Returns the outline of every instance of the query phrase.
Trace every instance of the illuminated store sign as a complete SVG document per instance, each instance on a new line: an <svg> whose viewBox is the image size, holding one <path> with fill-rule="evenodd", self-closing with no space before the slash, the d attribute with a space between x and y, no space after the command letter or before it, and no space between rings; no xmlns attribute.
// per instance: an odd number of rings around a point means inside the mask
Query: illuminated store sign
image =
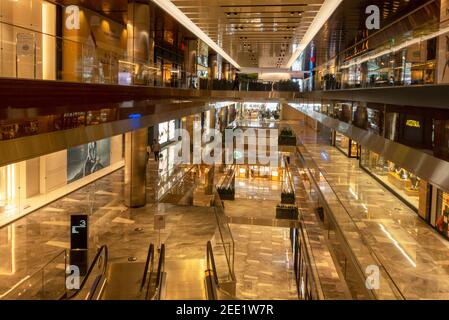
<svg viewBox="0 0 449 320"><path fill-rule="evenodd" d="M416 120L407 120L406 122L406 126L411 127L421 128L420 122Z"/></svg>

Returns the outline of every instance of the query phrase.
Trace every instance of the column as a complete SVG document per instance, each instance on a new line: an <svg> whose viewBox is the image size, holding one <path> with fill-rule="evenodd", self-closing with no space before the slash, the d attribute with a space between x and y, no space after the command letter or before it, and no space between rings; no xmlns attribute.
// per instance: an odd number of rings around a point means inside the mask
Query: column
<svg viewBox="0 0 449 320"><path fill-rule="evenodd" d="M143 128L125 134L125 205L129 207L138 207L145 206L146 202L146 175L147 155L146 151L148 135L148 128Z"/></svg>

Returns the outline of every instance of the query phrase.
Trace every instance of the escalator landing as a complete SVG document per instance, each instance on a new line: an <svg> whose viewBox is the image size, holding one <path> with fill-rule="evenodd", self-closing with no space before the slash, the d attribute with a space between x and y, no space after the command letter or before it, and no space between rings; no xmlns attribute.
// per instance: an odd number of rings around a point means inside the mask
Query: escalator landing
<svg viewBox="0 0 449 320"><path fill-rule="evenodd" d="M206 300L206 290L204 280L204 273L206 269L206 261L203 259L181 259L179 260L167 260L165 263L165 271L167 275L166 282L165 293L164 300Z"/></svg>
<svg viewBox="0 0 449 320"><path fill-rule="evenodd" d="M140 293L140 287L145 264L143 263L114 263L109 266L107 274L107 281L105 291L102 296L102 300L143 300L145 296L144 291Z"/></svg>

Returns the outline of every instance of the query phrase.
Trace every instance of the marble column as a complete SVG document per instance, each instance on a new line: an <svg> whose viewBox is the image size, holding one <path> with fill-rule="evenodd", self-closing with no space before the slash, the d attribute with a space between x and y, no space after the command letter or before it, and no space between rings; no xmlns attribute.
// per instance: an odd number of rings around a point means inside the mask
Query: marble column
<svg viewBox="0 0 449 320"><path fill-rule="evenodd" d="M125 134L125 205L129 207L140 207L146 205L146 178L147 154L147 149L148 130L147 128L143 128Z"/></svg>

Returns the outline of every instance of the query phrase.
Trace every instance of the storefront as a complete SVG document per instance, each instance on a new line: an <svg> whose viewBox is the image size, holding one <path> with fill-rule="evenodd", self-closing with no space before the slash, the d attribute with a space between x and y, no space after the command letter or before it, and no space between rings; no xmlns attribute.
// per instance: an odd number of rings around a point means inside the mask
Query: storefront
<svg viewBox="0 0 449 320"><path fill-rule="evenodd" d="M204 42L200 40L198 40L198 44L197 67L197 77L199 78L200 84L200 88L207 88L207 83L209 75L209 66L208 62L209 58L209 49L208 45Z"/></svg>
<svg viewBox="0 0 449 320"><path fill-rule="evenodd" d="M277 167L262 166L252 165L237 165L238 178L253 178L266 179L274 181L279 181L282 176L282 169Z"/></svg>
<svg viewBox="0 0 449 320"><path fill-rule="evenodd" d="M335 104L332 111L333 112L332 117L344 122L349 123L351 122L352 118L352 104L350 103L335 103Z"/></svg>
<svg viewBox="0 0 449 320"><path fill-rule="evenodd" d="M372 151L362 147L360 163L359 165L395 194L410 207L417 212L418 212L421 217L426 218L427 214L426 203L427 203L428 183L411 172L386 159L382 156Z"/></svg>
<svg viewBox="0 0 449 320"><path fill-rule="evenodd" d="M122 135L112 137L78 146L36 158L5 166L0 168L0 225L7 223L35 210L123 166L123 142Z"/></svg>
<svg viewBox="0 0 449 320"><path fill-rule="evenodd" d="M159 139L159 144L164 145L174 141L175 137L176 130L180 128L180 121L175 120L171 120L166 122L161 123L158 125Z"/></svg>
<svg viewBox="0 0 449 320"><path fill-rule="evenodd" d="M347 156L350 158L359 158L360 154L359 153L359 146L357 142L353 140L341 133L337 131L333 131L333 145Z"/></svg>
<svg viewBox="0 0 449 320"><path fill-rule="evenodd" d="M449 239L449 193L443 191L439 189L434 187L432 196L431 219L431 225L441 234L446 238Z"/></svg>

